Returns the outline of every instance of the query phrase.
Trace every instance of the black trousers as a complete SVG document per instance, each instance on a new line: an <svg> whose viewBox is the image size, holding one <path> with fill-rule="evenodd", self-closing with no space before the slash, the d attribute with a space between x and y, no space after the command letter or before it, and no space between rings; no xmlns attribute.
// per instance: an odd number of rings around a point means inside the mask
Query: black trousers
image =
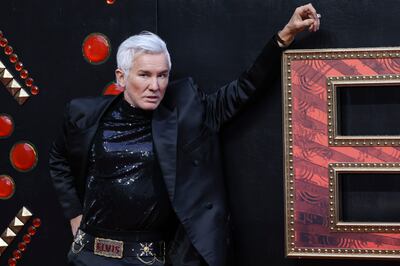
<svg viewBox="0 0 400 266"><path fill-rule="evenodd" d="M159 260L155 260L151 257L147 258L142 258L142 261L135 257L126 257L121 259L111 258L106 257L97 255L92 252L88 250L83 249L78 253L76 254L71 251L68 254L68 260L69 266L142 266L146 265L159 266L170 266L170 264L167 264Z"/></svg>

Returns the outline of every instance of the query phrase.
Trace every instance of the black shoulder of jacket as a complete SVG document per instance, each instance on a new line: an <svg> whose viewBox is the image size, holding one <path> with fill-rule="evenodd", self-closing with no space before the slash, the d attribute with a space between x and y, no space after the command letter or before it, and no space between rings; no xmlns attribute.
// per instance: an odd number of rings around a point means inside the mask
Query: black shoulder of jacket
<svg viewBox="0 0 400 266"><path fill-rule="evenodd" d="M105 110L117 96L98 96L96 97L92 97L78 98L71 100L67 106L67 110L68 116L70 121L74 121L75 122L80 121L87 125L92 123L96 121L97 119Z"/></svg>
<svg viewBox="0 0 400 266"><path fill-rule="evenodd" d="M193 89L197 87L194 82L192 77L186 77L181 79L175 80L170 82L167 88L162 104L172 110L181 97L186 97L184 96L188 93L193 93Z"/></svg>

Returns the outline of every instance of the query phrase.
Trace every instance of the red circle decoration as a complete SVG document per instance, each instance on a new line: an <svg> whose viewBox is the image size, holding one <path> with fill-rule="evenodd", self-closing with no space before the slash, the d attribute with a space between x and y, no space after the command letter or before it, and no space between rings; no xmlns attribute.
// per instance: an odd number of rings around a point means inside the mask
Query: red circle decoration
<svg viewBox="0 0 400 266"><path fill-rule="evenodd" d="M108 38L103 34L99 33L93 33L89 35L88 35L85 39L82 46L82 50L84 58L90 63L93 64L99 64L103 63L109 58L111 50L111 45Z"/></svg>
<svg viewBox="0 0 400 266"><path fill-rule="evenodd" d="M26 69L22 69L20 73L20 77L23 79L26 79L28 76L28 71Z"/></svg>
<svg viewBox="0 0 400 266"><path fill-rule="evenodd" d="M31 236L35 235L36 231L36 228L32 226L31 225L28 229L28 234Z"/></svg>
<svg viewBox="0 0 400 266"><path fill-rule="evenodd" d="M103 95L118 95L124 91L124 88L120 86L116 83L115 82L111 82L105 87L103 91Z"/></svg>
<svg viewBox="0 0 400 266"><path fill-rule="evenodd" d="M8 47L7 45L4 49L5 54L7 55L11 55L13 52L13 48L12 47L8 45Z"/></svg>
<svg viewBox="0 0 400 266"><path fill-rule="evenodd" d="M6 175L0 175L0 199L9 199L14 194L15 190L15 184L13 180L10 176Z"/></svg>
<svg viewBox="0 0 400 266"><path fill-rule="evenodd" d="M23 68L23 63L19 61L15 64L15 68L17 71L21 71Z"/></svg>
<svg viewBox="0 0 400 266"><path fill-rule="evenodd" d="M23 242L27 244L31 242L31 236L29 234L25 234L23 237Z"/></svg>
<svg viewBox="0 0 400 266"><path fill-rule="evenodd" d="M31 93L32 95L36 95L39 94L39 88L35 85L31 87Z"/></svg>
<svg viewBox="0 0 400 266"><path fill-rule="evenodd" d="M21 241L18 245L18 249L21 251L25 251L26 249L26 245L27 247L26 243L22 242Z"/></svg>
<svg viewBox="0 0 400 266"><path fill-rule="evenodd" d="M34 80L31 78L27 78L25 81L26 86L31 87L33 84Z"/></svg>
<svg viewBox="0 0 400 266"><path fill-rule="evenodd" d="M1 38L0 41L0 47L4 47L8 44L8 40L5 38Z"/></svg>
<svg viewBox="0 0 400 266"><path fill-rule="evenodd" d="M18 56L15 54L11 54L9 57L10 62L12 63L16 63L18 59Z"/></svg>
<svg viewBox="0 0 400 266"><path fill-rule="evenodd" d="M15 266L16 264L16 259L14 258L10 258L8 261L8 265L11 266Z"/></svg>
<svg viewBox="0 0 400 266"><path fill-rule="evenodd" d="M35 218L32 223L35 228L36 228L40 227L41 223L41 222L40 218Z"/></svg>
<svg viewBox="0 0 400 266"><path fill-rule="evenodd" d="M26 172L31 170L36 166L38 159L36 150L32 144L27 142L19 142L15 144L14 145L10 152L10 160L13 167L17 170L22 172Z"/></svg>
<svg viewBox="0 0 400 266"><path fill-rule="evenodd" d="M14 250L13 253L13 257L17 260L21 258L22 254L20 250Z"/></svg>
<svg viewBox="0 0 400 266"><path fill-rule="evenodd" d="M13 120L10 115L4 114L0 114L0 138L5 138L9 137L12 133L14 129L14 124Z"/></svg>
<svg viewBox="0 0 400 266"><path fill-rule="evenodd" d="M107 4L109 4L110 5L115 3L115 0L106 0Z"/></svg>

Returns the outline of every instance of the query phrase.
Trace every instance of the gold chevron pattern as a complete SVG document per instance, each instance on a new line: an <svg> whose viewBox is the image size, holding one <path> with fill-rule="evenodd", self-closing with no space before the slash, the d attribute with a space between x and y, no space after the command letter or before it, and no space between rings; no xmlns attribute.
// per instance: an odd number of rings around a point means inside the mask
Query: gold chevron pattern
<svg viewBox="0 0 400 266"><path fill-rule="evenodd" d="M14 239L19 232L24 226L28 220L32 217L32 213L25 207L22 207L21 209L13 219L3 233L1 234L0 239L0 257L3 252L4 252Z"/></svg>
<svg viewBox="0 0 400 266"><path fill-rule="evenodd" d="M13 76L10 71L8 71L4 64L0 61L0 82L4 85L7 90L14 98L18 103L18 104L22 105L28 100L30 96L27 92L17 81Z"/></svg>

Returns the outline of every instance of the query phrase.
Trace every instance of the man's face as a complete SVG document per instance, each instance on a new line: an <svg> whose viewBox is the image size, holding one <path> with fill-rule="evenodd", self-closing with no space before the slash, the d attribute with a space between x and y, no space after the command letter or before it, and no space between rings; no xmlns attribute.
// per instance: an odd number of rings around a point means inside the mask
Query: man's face
<svg viewBox="0 0 400 266"><path fill-rule="evenodd" d="M116 76L120 85L125 88L124 97L128 102L139 108L146 110L153 110L157 108L164 96L168 83L169 68L167 59L165 53L155 54L140 53L140 54L134 56L133 67L131 68L127 77L122 70L118 69L116 71Z"/></svg>

